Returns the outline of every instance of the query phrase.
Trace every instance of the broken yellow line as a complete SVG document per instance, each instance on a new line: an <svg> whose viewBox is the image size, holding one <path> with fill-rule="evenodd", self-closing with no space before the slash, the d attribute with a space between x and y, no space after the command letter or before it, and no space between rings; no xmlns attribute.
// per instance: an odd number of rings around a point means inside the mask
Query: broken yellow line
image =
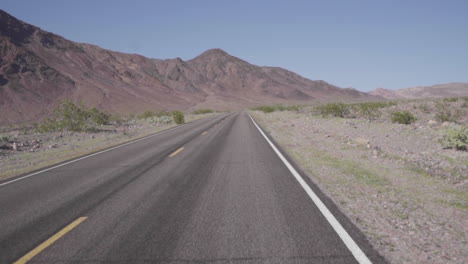
<svg viewBox="0 0 468 264"><path fill-rule="evenodd" d="M172 157L176 155L184 149L184 147L182 147L180 148L171 154L169 157Z"/></svg>
<svg viewBox="0 0 468 264"><path fill-rule="evenodd" d="M17 261L12 264L22 264L26 263L30 260L35 256L51 245L60 238L66 234L77 226L82 222L88 218L86 217L80 217L54 235L44 242L35 248L27 254Z"/></svg>

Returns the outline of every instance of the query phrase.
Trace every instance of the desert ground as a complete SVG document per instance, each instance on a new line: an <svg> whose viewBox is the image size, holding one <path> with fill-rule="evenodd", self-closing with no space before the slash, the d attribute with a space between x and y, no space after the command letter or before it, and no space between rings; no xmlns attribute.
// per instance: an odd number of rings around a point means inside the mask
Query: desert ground
<svg viewBox="0 0 468 264"><path fill-rule="evenodd" d="M468 152L447 147L443 139L448 130L465 128L464 132L466 137L468 120L467 98L454 99L420 100L394 102L380 108L372 120L349 113L344 118L327 116L322 116L315 107L292 108L288 111L251 111L252 116L267 130L270 135L300 166L305 172L340 208L366 235L374 247L392 263L465 263L468 258L467 244L468 218ZM409 111L417 119L411 124L392 123L389 116L396 111Z"/></svg>

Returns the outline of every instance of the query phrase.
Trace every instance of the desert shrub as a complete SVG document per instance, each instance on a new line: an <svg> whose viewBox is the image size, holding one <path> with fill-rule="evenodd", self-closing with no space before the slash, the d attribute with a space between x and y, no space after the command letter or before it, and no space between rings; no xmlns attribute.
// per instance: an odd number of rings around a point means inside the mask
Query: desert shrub
<svg viewBox="0 0 468 264"><path fill-rule="evenodd" d="M296 105L284 105L279 104L275 105L265 105L252 108L250 110L261 111L265 113L269 113L277 111L298 111L302 109L302 106Z"/></svg>
<svg viewBox="0 0 468 264"><path fill-rule="evenodd" d="M167 116L162 116L160 117L152 117L149 122L152 124L169 124L173 122L173 119L171 117Z"/></svg>
<svg viewBox="0 0 468 264"><path fill-rule="evenodd" d="M276 110L273 106L269 106L265 105L264 106L260 106L253 108L252 109L252 110L261 111L265 113L270 113L276 111Z"/></svg>
<svg viewBox="0 0 468 264"><path fill-rule="evenodd" d="M330 116L339 117L343 118L349 116L350 112L350 106L343 103L327 103L329 104L325 104L317 106L316 108L320 114L324 117Z"/></svg>
<svg viewBox="0 0 468 264"><path fill-rule="evenodd" d="M359 117L365 118L369 120L375 119L381 116L380 108L383 108L387 106L385 103L377 102L367 102L369 103L364 103L354 104L353 106L353 110L356 111Z"/></svg>
<svg viewBox="0 0 468 264"><path fill-rule="evenodd" d="M422 111L420 112L426 113L430 113L431 109L429 105L428 104L424 102L424 103L419 104L418 108Z"/></svg>
<svg viewBox="0 0 468 264"><path fill-rule="evenodd" d="M467 150L468 144L468 126L463 126L465 127L451 127L446 129L444 134L440 142L446 148L451 148L459 150Z"/></svg>
<svg viewBox="0 0 468 264"><path fill-rule="evenodd" d="M157 115L156 114L156 113L148 110L144 112L137 116L138 119L145 119L150 118Z"/></svg>
<svg viewBox="0 0 468 264"><path fill-rule="evenodd" d="M406 111L397 111L399 112L395 112L391 113L391 120L393 123L406 124L410 124L417 120L416 119L410 112Z"/></svg>
<svg viewBox="0 0 468 264"><path fill-rule="evenodd" d="M435 115L435 118L441 122L452 122L456 123L462 117L462 113L460 110L453 107L449 104L445 102L440 104L440 102L436 104L437 111Z"/></svg>
<svg viewBox="0 0 468 264"><path fill-rule="evenodd" d="M369 108L378 109L389 107L395 105L397 105L397 103L393 101L389 101L385 102L372 102L356 103L351 105L353 106L357 106L364 105Z"/></svg>
<svg viewBox="0 0 468 264"><path fill-rule="evenodd" d="M100 111L95 108L92 108L88 110L88 117L91 122L98 126L105 125L109 123L111 118L110 114Z"/></svg>
<svg viewBox="0 0 468 264"><path fill-rule="evenodd" d="M446 102L454 102L458 101L459 98L455 97L451 98L444 98L443 101Z"/></svg>
<svg viewBox="0 0 468 264"><path fill-rule="evenodd" d="M87 123L87 119L88 115L86 110L81 104L75 105L72 101L68 100L60 105L54 109L52 117L47 119L39 126L39 130L42 132L61 131L65 130L72 131L82 131L86 129Z"/></svg>
<svg viewBox="0 0 468 264"><path fill-rule="evenodd" d="M6 136L0 136L0 142L9 142L10 141L10 137Z"/></svg>
<svg viewBox="0 0 468 264"><path fill-rule="evenodd" d="M199 114L203 114L212 113L215 111L211 109L198 109L196 111L195 109L192 113L197 115Z"/></svg>
<svg viewBox="0 0 468 264"><path fill-rule="evenodd" d="M113 114L109 116L109 123L119 124L123 124L125 122L125 118L122 115L118 114ZM133 116L134 118L134 113Z"/></svg>
<svg viewBox="0 0 468 264"><path fill-rule="evenodd" d="M155 112L147 110L147 111L144 112L136 116L136 118L141 119L146 119L155 117L159 117L166 116L171 117L173 113L165 111L161 111Z"/></svg>
<svg viewBox="0 0 468 264"><path fill-rule="evenodd" d="M296 105L276 105L275 107L280 111L296 111L296 112L300 111L303 107L304 106Z"/></svg>
<svg viewBox="0 0 468 264"><path fill-rule="evenodd" d="M178 111L173 111L172 113L172 117L175 123L177 124L181 124L185 123L184 116L184 114L182 112Z"/></svg>
<svg viewBox="0 0 468 264"><path fill-rule="evenodd" d="M107 124L111 116L94 108L90 109L85 108L82 104L74 104L71 100L66 100L60 105L56 108L53 111L52 117L48 118L37 127L40 132L64 131L63 130L80 132L94 127L100 125Z"/></svg>

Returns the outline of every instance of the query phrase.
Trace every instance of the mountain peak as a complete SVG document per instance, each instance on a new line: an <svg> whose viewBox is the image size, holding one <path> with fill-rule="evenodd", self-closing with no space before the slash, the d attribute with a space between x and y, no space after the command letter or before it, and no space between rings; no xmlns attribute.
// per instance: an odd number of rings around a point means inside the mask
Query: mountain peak
<svg viewBox="0 0 468 264"><path fill-rule="evenodd" d="M206 55L230 55L227 52L219 48L212 48L214 49L210 49L202 53L201 55L205 54Z"/></svg>
<svg viewBox="0 0 468 264"><path fill-rule="evenodd" d="M232 57L232 56L223 50L218 48L213 48L215 49L210 49L204 52L193 59L191 60L200 60L198 59L206 60L210 60L224 58L228 58Z"/></svg>
<svg viewBox="0 0 468 264"><path fill-rule="evenodd" d="M12 42L16 44L22 44L26 43L31 36L38 28L34 26L28 24L16 18L4 11L0 9L0 36L5 36L11 39Z"/></svg>

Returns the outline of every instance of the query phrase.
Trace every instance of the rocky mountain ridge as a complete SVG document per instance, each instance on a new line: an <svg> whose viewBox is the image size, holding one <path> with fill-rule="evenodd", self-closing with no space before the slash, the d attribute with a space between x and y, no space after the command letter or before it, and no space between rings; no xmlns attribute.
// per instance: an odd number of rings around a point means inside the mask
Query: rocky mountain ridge
<svg viewBox="0 0 468 264"><path fill-rule="evenodd" d="M19 20L0 9L0 125L27 122L36 122L47 116L57 104L65 99L83 103L87 106L114 113L128 114L141 112L147 110L186 110L200 108L211 108L221 110L239 109L262 104L283 103L307 103L313 100L365 100L377 97L351 89L343 89L325 82L309 80L289 71L280 68L256 66L233 56L219 49L208 50L195 58L185 61L179 58L164 60L148 58L135 54L127 54L108 50L89 44L74 42Z"/></svg>

